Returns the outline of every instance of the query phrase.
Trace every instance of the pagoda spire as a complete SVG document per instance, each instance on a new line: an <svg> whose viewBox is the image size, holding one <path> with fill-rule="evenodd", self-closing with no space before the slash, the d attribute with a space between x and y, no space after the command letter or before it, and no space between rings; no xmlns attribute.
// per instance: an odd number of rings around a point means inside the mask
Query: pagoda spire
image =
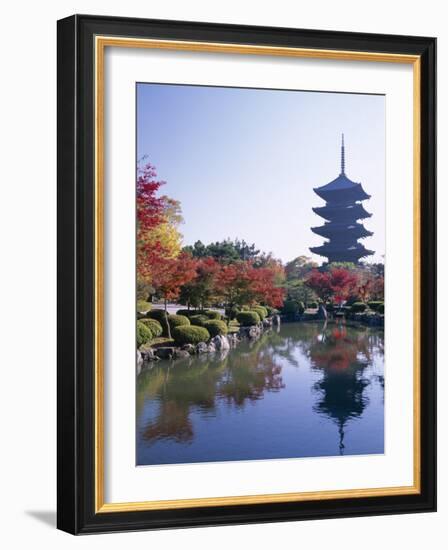
<svg viewBox="0 0 448 550"><path fill-rule="evenodd" d="M345 150L344 139L344 135L342 132L341 154L341 175L345 175Z"/></svg>

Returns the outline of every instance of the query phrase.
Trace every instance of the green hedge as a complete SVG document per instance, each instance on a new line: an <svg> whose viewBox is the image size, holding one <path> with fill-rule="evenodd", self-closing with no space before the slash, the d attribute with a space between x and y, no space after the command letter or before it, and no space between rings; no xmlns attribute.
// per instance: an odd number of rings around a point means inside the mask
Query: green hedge
<svg viewBox="0 0 448 550"><path fill-rule="evenodd" d="M351 312L356 313L361 313L365 311L367 307L367 306L365 303L361 302L356 302L352 304L351 308Z"/></svg>
<svg viewBox="0 0 448 550"><path fill-rule="evenodd" d="M140 322L144 324L151 332L154 338L160 337L163 333L163 329L161 323L155 319L145 318L147 319L141 319Z"/></svg>
<svg viewBox="0 0 448 550"><path fill-rule="evenodd" d="M256 311L243 311L239 313L238 313L236 317L241 326L250 326L259 324L261 320L260 317Z"/></svg>
<svg viewBox="0 0 448 550"><path fill-rule="evenodd" d="M268 316L277 315L279 312L279 310L275 308L268 306L264 306L267 311L268 315Z"/></svg>
<svg viewBox="0 0 448 550"><path fill-rule="evenodd" d="M207 329L211 336L212 337L216 336L217 335L226 335L228 331L228 330L227 326L225 322L221 320L212 319L205 322L204 321L203 327Z"/></svg>
<svg viewBox="0 0 448 550"><path fill-rule="evenodd" d="M286 300L283 305L283 306L281 310L282 314L287 315L303 314L303 313L305 309L303 302L299 302L294 300Z"/></svg>
<svg viewBox="0 0 448 550"><path fill-rule="evenodd" d="M137 343L137 348L138 348L142 345L150 341L153 337L151 330L140 321L137 321L136 339Z"/></svg>
<svg viewBox="0 0 448 550"><path fill-rule="evenodd" d="M250 309L253 311L257 312L259 315L261 320L263 320L267 317L268 313L267 309L265 307L261 306L254 306Z"/></svg>
<svg viewBox="0 0 448 550"><path fill-rule="evenodd" d="M384 315L384 303L382 303L378 306L377 311L377 313Z"/></svg>
<svg viewBox="0 0 448 550"><path fill-rule="evenodd" d="M318 306L317 302L311 302L307 304L307 307L311 309L315 309L319 307Z"/></svg>
<svg viewBox="0 0 448 550"><path fill-rule="evenodd" d="M170 326L171 330L179 326L185 326L190 325L190 321L188 317L180 315L168 315L168 322Z"/></svg>
<svg viewBox="0 0 448 550"><path fill-rule="evenodd" d="M198 315L194 315L189 318L191 325L199 326L203 326L205 322L207 322L209 319L206 315L202 314L196 314Z"/></svg>
<svg viewBox="0 0 448 550"><path fill-rule="evenodd" d="M378 311L379 306L383 305L385 304L381 301L369 301L367 304L371 310L376 311Z"/></svg>
<svg viewBox="0 0 448 550"><path fill-rule="evenodd" d="M222 318L222 316L220 312L213 310L208 310L204 312L204 316L205 315L211 320L221 320Z"/></svg>
<svg viewBox="0 0 448 550"><path fill-rule="evenodd" d="M150 310L151 310L152 306L151 303L147 302L143 300L138 300L136 306L137 312L146 312Z"/></svg>
<svg viewBox="0 0 448 550"><path fill-rule="evenodd" d="M174 340L177 345L191 344L195 344L208 341L210 338L210 334L206 328L197 326L185 325L183 326L179 326L173 329L172 336Z"/></svg>
<svg viewBox="0 0 448 550"><path fill-rule="evenodd" d="M165 320L168 314L164 311L166 310L159 309L153 309L147 313L147 317L150 318L158 320L160 322Z"/></svg>

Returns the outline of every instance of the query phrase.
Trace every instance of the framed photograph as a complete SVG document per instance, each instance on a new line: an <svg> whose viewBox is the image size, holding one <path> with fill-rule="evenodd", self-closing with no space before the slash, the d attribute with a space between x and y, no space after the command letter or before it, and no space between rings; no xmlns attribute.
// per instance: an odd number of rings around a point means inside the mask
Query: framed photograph
<svg viewBox="0 0 448 550"><path fill-rule="evenodd" d="M436 272L435 223L435 38L431 38L74 15L58 22L58 527L72 534L435 511L436 506L435 399Z"/></svg>

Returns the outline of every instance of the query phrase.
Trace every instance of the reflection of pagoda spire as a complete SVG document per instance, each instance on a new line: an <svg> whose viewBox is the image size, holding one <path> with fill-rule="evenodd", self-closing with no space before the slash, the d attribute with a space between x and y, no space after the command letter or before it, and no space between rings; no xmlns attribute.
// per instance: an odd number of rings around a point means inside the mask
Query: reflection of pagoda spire
<svg viewBox="0 0 448 550"><path fill-rule="evenodd" d="M345 434L344 429L344 423L339 423L338 434L339 432L339 454L342 456L344 453L345 446L344 443L344 438Z"/></svg>

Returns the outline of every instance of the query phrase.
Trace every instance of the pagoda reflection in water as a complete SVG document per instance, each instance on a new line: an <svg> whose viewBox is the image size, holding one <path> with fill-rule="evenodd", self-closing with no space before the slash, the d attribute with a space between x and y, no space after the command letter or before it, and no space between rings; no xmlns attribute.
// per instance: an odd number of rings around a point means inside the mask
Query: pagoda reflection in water
<svg viewBox="0 0 448 550"><path fill-rule="evenodd" d="M311 252L327 258L329 262L351 262L358 263L361 258L374 254L374 252L365 248L358 240L374 235L369 231L358 221L372 216L364 208L361 202L370 198L360 183L353 182L345 175L345 154L344 137L342 133L341 158L341 172L337 178L325 185L314 189L315 193L327 202L325 206L312 208L314 212L326 220L323 226L311 228L313 232L327 239L323 245L310 248Z"/></svg>

